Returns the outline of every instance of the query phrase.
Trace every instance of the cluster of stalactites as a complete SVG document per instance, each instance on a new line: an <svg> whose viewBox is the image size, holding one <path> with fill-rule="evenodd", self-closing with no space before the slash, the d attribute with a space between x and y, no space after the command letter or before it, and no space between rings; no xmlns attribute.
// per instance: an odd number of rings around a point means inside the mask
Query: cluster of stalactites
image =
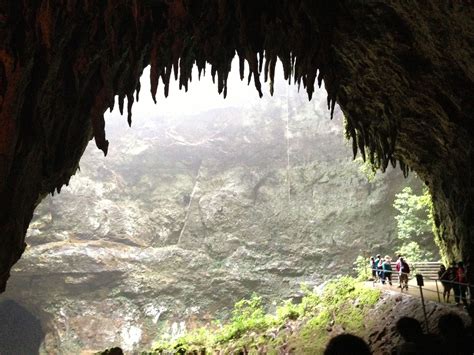
<svg viewBox="0 0 474 355"><path fill-rule="evenodd" d="M298 67L297 57L291 53L284 57L262 51L257 53L235 53L239 60L239 71L241 80L247 80L248 85L253 81L258 94L262 97L262 88L261 77L265 83L269 82L269 91L272 96L274 92L273 85L276 65L278 60L282 63L285 79L290 84L298 85L298 89L302 85L308 95L310 101L316 84L321 87L323 80L323 73L314 67L311 72ZM396 139L396 129L391 129L388 137L368 133L365 127L362 123L347 117L345 130L348 136L352 141L354 159L360 153L364 161L368 159L375 168L385 171L390 163L395 168L397 160L394 155ZM151 84L151 94L155 103L159 79L164 83L164 94L167 98L169 91L169 82L173 71L175 80L179 81L179 89L188 90L188 86L192 81L192 69L195 64L198 70L198 80L206 71L206 62L188 57L182 57L171 65L159 67L158 62L152 55L150 80ZM215 84L217 75L217 91L226 98L227 92L227 79L234 56L229 56L223 63L211 64L211 75ZM328 93L327 105L332 120L337 97L334 93L332 95ZM401 160L400 167L406 177L409 172L409 167ZM246 61L249 69L248 75L245 73ZM137 92L141 88L137 87Z"/></svg>
<svg viewBox="0 0 474 355"><path fill-rule="evenodd" d="M358 153L360 153L364 161L368 160L374 169L379 169L384 172L390 164L394 168L396 167L397 159L394 154L397 135L397 129L389 129L387 135L375 134L368 133L364 125L352 117L348 116L345 121L345 129L347 138L352 140L353 159L355 159ZM399 166L405 177L407 177L411 169L402 159L398 158Z"/></svg>
<svg viewBox="0 0 474 355"><path fill-rule="evenodd" d="M178 81L179 89L187 90L192 80L193 66L197 66L199 79L206 71L206 66L210 67L210 73L217 86L218 93L226 97L228 89L227 82L233 59L238 55L240 78L254 83L258 94L262 96L262 80L269 83L269 90L272 95L276 63L281 61L286 81L304 87L310 100L316 85L321 86L323 79L328 78L326 48L329 52L329 40L320 40L319 28L314 23L315 6L305 1L284 1L277 6L269 1L253 4L243 0L229 1L214 1L210 0L192 4L177 0L168 2L157 11L158 6L154 5L151 10L141 3L134 3L134 17L139 16L142 27L154 29L143 45L145 52L132 57L141 60L142 67L133 71L135 76L128 79L134 85L126 85L113 92L118 95L121 114L126 97L128 101L128 122L131 123L131 108L140 90L139 76L146 65L150 64L151 94L155 103L160 79L164 86L164 95L168 97L170 81L173 78ZM100 123L94 125L94 134L98 147L106 153L107 143L103 134L103 118ZM328 90L328 107L331 111L331 118L336 102L336 90ZM114 103L113 97L109 96L107 106L112 110ZM117 38L110 38L107 42L111 44L121 40ZM119 31L109 30L106 36L113 35ZM245 62L248 66L248 74L245 73ZM137 34L141 32L132 28ZM149 26L144 19L150 22Z"/></svg>
<svg viewBox="0 0 474 355"><path fill-rule="evenodd" d="M12 32L20 33L31 22L30 30L19 43L18 36L13 36L9 45L18 48L37 42L38 54L46 66L52 62L54 56L63 56L69 60L61 65L65 73L57 79L71 75L78 96L92 95L94 100L85 100L91 121L96 145L107 155L108 143L105 136L104 112L108 108L112 110L117 96L120 112L124 112L125 98L127 98L128 123L131 124L133 102L139 98L141 75L145 66L150 65L151 95L155 101L160 78L164 85L164 96L168 95L171 77L179 81L179 88L187 90L192 78L192 69L196 64L200 78L208 66L219 93L225 97L228 90L227 81L233 59L237 54L239 61L240 77L254 83L258 94L262 96L262 80L268 82L272 95L275 70L278 59L282 64L285 80L305 89L310 100L316 85L321 86L323 79L328 93L328 107L333 115L341 78L337 78L337 58L332 41L334 25L332 20L336 11L326 9L331 5L324 1L304 0L285 0L277 3L267 0L252 2L244 0L226 1L208 0L189 2L184 0L160 1L119 0L113 1L62 0L62 5L54 6L51 1L44 0L31 4L24 0L8 6L14 26L22 26ZM396 163L393 155L396 137L396 128L384 135L374 131L368 122L347 116L347 130L353 141L355 154L360 151L365 160L367 149L371 162L383 169L390 163ZM244 71L246 62L249 69L248 75ZM25 17L19 23L14 17ZM19 57L27 57L24 50Z"/></svg>
<svg viewBox="0 0 474 355"><path fill-rule="evenodd" d="M236 53L239 60L239 71L241 80L247 79L247 86L253 81L259 96L263 97L261 78L263 74L263 81L269 84L269 91L272 96L274 92L274 84L275 69L278 59L283 64L284 76L289 85L294 84L300 88L302 83L307 92L309 101L311 100L314 90L316 74L310 76L299 74L295 63L296 57L290 53L290 60L284 61L279 57L275 55L271 56L267 55L262 51L257 54L251 54L250 59L244 55ZM164 96L168 97L171 74L173 72L174 78L179 84L179 90L183 89L187 92L189 84L192 82L192 70L194 65L197 65L198 75L198 81L206 72L206 62L195 60L191 58L180 58L179 61L167 66L159 66L157 61L152 56L150 77L151 89L151 94L155 104L160 77L164 85ZM231 63L233 58L232 56L223 64L216 65L210 64L213 83L216 84L216 75L217 77L217 92L226 98L228 89L227 85L228 75L231 69ZM332 118L336 102L335 99L328 96L328 109L331 110L331 118ZM323 78L320 73L317 84L320 88ZM249 67L249 74L245 74L246 60ZM140 88L139 82L136 88L137 92L137 101ZM120 99L122 107L124 97ZM314 72L317 73L317 68L314 68Z"/></svg>
<svg viewBox="0 0 474 355"><path fill-rule="evenodd" d="M295 1L284 4L289 10L280 9L275 11L272 16L262 16L258 26L250 24L247 19L253 16L243 16L244 1L224 2L219 3L219 9L212 20L221 30L207 33L199 28L206 28L206 23L195 24L187 8L180 2L168 9L169 26L174 29L172 37L167 33L155 33L151 39L149 63L151 67L150 76L151 94L155 103L160 78L164 86L164 95L168 97L170 80L178 80L179 89L187 90L192 80L193 66L197 66L199 79L206 71L206 66L210 66L210 73L217 86L217 91L225 97L228 91L227 80L234 57L238 56L240 79L253 82L258 93L262 97L262 81L269 84L270 95L274 92L273 84L277 62L281 62L285 79L291 84L303 86L311 100L316 85L321 86L324 78L328 95L328 108L333 116L337 95L339 80L335 77L330 54L333 50L330 30L315 23L314 8L308 9L306 1ZM360 122L348 116L347 132L353 140L354 156L360 151L364 161L367 157L375 167L385 170L390 163L395 167L396 161L394 155L396 136L396 129L391 129L385 136L371 130L366 122ZM133 103L133 93L118 95L122 107L124 98L128 97L128 122L131 123L131 107ZM191 21L196 32L183 34L182 28L188 28L187 21ZM408 175L408 167L401 161L400 166L404 173ZM261 32L251 32L248 27L266 29ZM278 17L278 13L286 15L284 27L282 17ZM330 28L330 21L326 20L326 25ZM248 73L245 73L246 62L248 66ZM135 90L139 91L139 80Z"/></svg>

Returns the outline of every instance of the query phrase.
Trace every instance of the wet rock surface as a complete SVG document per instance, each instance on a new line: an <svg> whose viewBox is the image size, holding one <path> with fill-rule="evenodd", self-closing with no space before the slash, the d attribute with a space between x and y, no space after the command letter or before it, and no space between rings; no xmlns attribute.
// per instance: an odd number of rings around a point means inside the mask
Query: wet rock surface
<svg viewBox="0 0 474 355"><path fill-rule="evenodd" d="M375 251L393 254L396 243L393 196L409 183L417 189L421 185L412 178L406 180L399 171L391 170L369 183L357 162L352 161L342 133L342 116L338 110L333 121L328 121L324 97L319 95L310 103L291 89L289 98L281 95L252 107L230 108L181 117L156 117L128 129L110 122L110 135L114 145L105 159L91 146L81 162L81 170L58 196L49 197L38 207L27 237L29 245L24 257L15 269L10 286L3 298L16 300L40 318L47 335L41 349L48 352L77 353L82 350L100 350L116 344L128 351L149 346L156 337L165 334L172 336L200 322L216 318L225 319L236 301L256 291L267 300L276 300L297 294L301 283L317 284L336 275L352 272L352 263L359 254L369 255Z"/></svg>

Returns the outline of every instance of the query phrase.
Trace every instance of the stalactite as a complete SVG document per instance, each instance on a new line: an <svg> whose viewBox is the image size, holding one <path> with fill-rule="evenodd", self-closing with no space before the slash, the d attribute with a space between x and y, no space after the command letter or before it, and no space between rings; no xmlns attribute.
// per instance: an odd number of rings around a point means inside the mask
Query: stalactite
<svg viewBox="0 0 474 355"><path fill-rule="evenodd" d="M134 98L133 93L127 95L127 122L130 128L132 121L132 107L134 102Z"/></svg>
<svg viewBox="0 0 474 355"><path fill-rule="evenodd" d="M106 155L108 146L103 115L107 108L113 109L115 96L122 115L127 97L127 121L131 124L132 105L139 95L139 77L145 66L150 65L150 92L155 103L160 79L163 84L164 97L168 96L172 71L179 80L179 87L186 90L192 79L192 68L197 65L199 78L206 73L206 64L216 80L217 91L226 97L228 86L227 80L233 55L237 53L240 78L252 80L258 94L262 97L261 78L268 83L272 95L277 60L282 63L284 77L288 82L303 87L311 100L316 85L325 85L331 118L337 101L345 113L354 155L360 154L383 170L400 160L399 168L407 175L412 167L430 181L435 193L447 181L457 181L460 197L471 184L460 180L469 176L468 169L448 179L449 171L458 169L449 159L449 152L471 146L467 137L472 137L472 71L469 57L474 15L474 8L462 1L448 10L435 2L428 7L406 2L328 1L285 0L281 2L257 1L113 0L101 1L79 0L3 1L0 11L0 223L8 223L6 237L0 244L0 275L11 266L11 255L19 255L26 226L13 221L28 221L40 196L63 185L76 170L78 161L88 141L93 138ZM450 234L470 210L439 198L443 218L450 222ZM30 175L34 182L17 190L12 184ZM467 152L460 160L463 166L472 160ZM37 150L40 158L27 160ZM444 172L438 167L443 164L450 165ZM56 128L65 134L50 134ZM0 290L6 279L0 277ZM423 42L431 37L433 45ZM457 212L464 217L455 219ZM433 30L433 22L440 34ZM427 154L427 146L434 151Z"/></svg>

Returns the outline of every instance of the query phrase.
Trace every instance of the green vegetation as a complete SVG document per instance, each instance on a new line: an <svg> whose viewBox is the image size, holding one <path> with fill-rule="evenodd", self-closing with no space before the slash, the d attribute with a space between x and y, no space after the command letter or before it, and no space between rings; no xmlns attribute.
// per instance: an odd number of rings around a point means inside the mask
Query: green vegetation
<svg viewBox="0 0 474 355"><path fill-rule="evenodd" d="M410 187L405 187L402 192L397 194L393 205L398 211L398 215L395 217L397 221L398 238L402 244L396 254L402 254L411 262L432 260L434 256L432 253L426 250L426 246L432 243L433 239L433 234L434 222L433 224L432 201L428 189L425 188L421 195L416 195Z"/></svg>
<svg viewBox="0 0 474 355"><path fill-rule="evenodd" d="M396 194L393 206L399 212L395 217L397 224L397 235L399 243L396 254L401 254L410 262L431 261L438 256L433 244L434 239L437 234L433 214L433 206L431 196L427 188L424 188L422 194L419 195L414 193L411 187L405 187L400 193ZM359 255L353 263L353 269L359 281L367 280L371 276L369 262L369 258Z"/></svg>
<svg viewBox="0 0 474 355"><path fill-rule="evenodd" d="M417 237L422 237L426 234L432 234L432 206L431 197L427 188L425 188L422 195L416 195L410 187L405 187L401 193L396 194L396 198L394 202L394 206L400 213L394 218L397 220L398 232L398 237L403 240L411 240Z"/></svg>
<svg viewBox="0 0 474 355"><path fill-rule="evenodd" d="M368 280L371 275L371 271L369 263L369 259L361 255L359 255L353 263L353 269L356 273L358 282L359 281L364 281Z"/></svg>
<svg viewBox="0 0 474 355"><path fill-rule="evenodd" d="M359 170L367 179L369 183L373 182L376 176L377 170L376 166L372 164L368 159L364 161L361 157L357 157L354 161L359 164Z"/></svg>
<svg viewBox="0 0 474 355"><path fill-rule="evenodd" d="M223 325L216 323L200 328L192 330L183 336L171 342L158 342L150 354L177 353L183 354L212 353L218 352L225 353L239 352L256 353L263 350L267 353L274 354L285 350L298 349L299 353L313 354L322 352L329 338L331 329L340 329L357 334L361 336L366 336L366 330L369 325L364 319L365 314L378 301L380 294L379 290L367 288L353 278L347 277L342 277L336 280L329 282L321 293L316 293L302 286L304 296L299 304L295 304L290 301L283 302L274 313L265 313L261 297L256 295L236 303L230 321Z"/></svg>
<svg viewBox="0 0 474 355"><path fill-rule="evenodd" d="M431 252L426 251L422 250L419 244L415 241L410 241L412 242L405 243L397 250L397 254L403 255L406 259L412 262L431 261L433 257Z"/></svg>

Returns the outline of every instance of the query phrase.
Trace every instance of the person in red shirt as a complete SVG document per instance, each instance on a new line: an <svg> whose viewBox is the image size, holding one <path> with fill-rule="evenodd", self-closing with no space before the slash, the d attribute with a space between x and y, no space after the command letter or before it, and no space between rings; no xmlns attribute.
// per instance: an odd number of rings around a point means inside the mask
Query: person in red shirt
<svg viewBox="0 0 474 355"><path fill-rule="evenodd" d="M458 262L458 266L456 272L456 278L455 280L457 284L454 286L458 288L458 290L456 300L456 304L460 306L460 300L461 298L463 304L467 307L467 300L466 296L467 288L467 280L464 267L463 262Z"/></svg>
<svg viewBox="0 0 474 355"><path fill-rule="evenodd" d="M397 255L397 259L395 267L396 270L398 275L399 275L399 284L398 288L402 288L401 283L403 282L400 279L401 273L400 275L401 263L401 255L399 255L401 254Z"/></svg>
<svg viewBox="0 0 474 355"><path fill-rule="evenodd" d="M400 271L401 265L401 261L402 255L398 254L400 255L397 255L396 270L398 272Z"/></svg>

